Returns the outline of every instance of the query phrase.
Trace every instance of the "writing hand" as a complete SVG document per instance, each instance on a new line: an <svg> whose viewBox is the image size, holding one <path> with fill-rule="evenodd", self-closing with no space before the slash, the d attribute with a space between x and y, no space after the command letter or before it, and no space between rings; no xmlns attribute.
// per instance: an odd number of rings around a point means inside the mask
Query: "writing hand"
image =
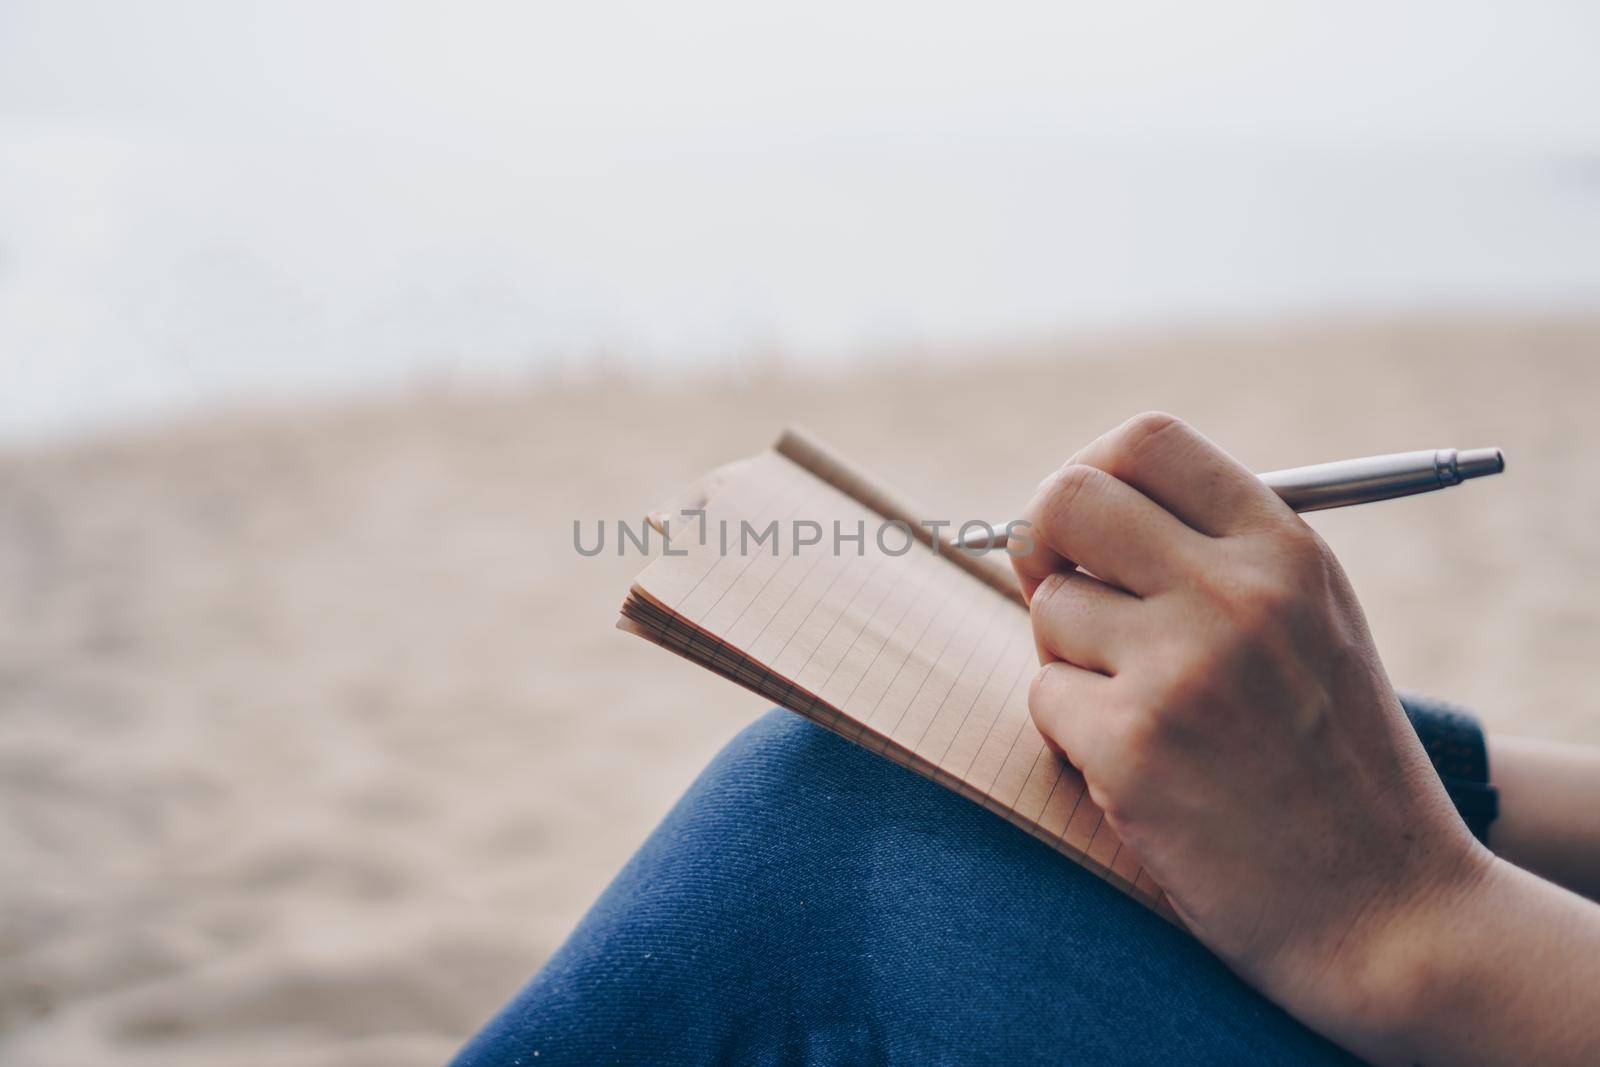
<svg viewBox="0 0 1600 1067"><path fill-rule="evenodd" d="M1030 705L1039 730L1080 770L1110 825L1162 887L1189 928L1238 972L1307 1022L1366 1056L1403 1060L1441 1047L1419 1037L1435 1004L1421 986L1447 961L1424 942L1495 899L1524 892L1463 826L1398 704L1351 586L1324 542L1250 472L1189 426L1169 416L1147 413L1096 440L1043 482L1023 514L1037 547L1013 561L1030 606L1042 667L1031 688Z"/></svg>

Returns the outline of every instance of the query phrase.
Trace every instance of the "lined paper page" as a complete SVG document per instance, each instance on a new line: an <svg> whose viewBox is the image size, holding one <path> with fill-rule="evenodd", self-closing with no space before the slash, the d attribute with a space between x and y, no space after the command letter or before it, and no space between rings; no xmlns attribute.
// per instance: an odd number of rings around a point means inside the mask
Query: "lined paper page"
<svg viewBox="0 0 1600 1067"><path fill-rule="evenodd" d="M1048 748L1030 720L1026 694L1038 664L1026 611L1004 595L893 527L878 535L883 519L863 505L774 452L744 463L707 503L704 520L681 520L672 526L671 555L660 556L637 578L625 625L982 804L1171 917L1160 892L1105 822L1076 771Z"/></svg>

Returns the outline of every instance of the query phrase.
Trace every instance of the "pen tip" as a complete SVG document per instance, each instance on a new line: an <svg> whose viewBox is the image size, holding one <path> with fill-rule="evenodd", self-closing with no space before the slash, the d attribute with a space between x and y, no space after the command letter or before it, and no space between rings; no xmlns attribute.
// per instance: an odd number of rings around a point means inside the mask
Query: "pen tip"
<svg viewBox="0 0 1600 1067"><path fill-rule="evenodd" d="M1457 454L1457 469L1462 480L1502 473L1506 467L1503 451L1499 448L1464 449Z"/></svg>

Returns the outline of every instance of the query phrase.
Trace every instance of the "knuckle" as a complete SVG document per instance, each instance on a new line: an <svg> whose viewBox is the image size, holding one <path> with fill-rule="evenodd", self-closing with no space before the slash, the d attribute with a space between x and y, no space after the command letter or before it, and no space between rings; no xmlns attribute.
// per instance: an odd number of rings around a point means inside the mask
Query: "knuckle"
<svg viewBox="0 0 1600 1067"><path fill-rule="evenodd" d="M1203 701L1212 688L1214 679L1230 670L1241 669L1268 651L1276 649L1295 628L1299 606L1297 598L1280 586L1264 585L1239 595L1224 607L1222 628L1208 643L1204 654L1188 661L1175 676L1175 697L1190 702Z"/></svg>
<svg viewBox="0 0 1600 1067"><path fill-rule="evenodd" d="M1179 659L1161 680L1161 686L1148 713L1153 726L1166 730L1175 726L1196 708L1205 706L1216 685L1216 661L1211 654L1198 654Z"/></svg>
<svg viewBox="0 0 1600 1067"><path fill-rule="evenodd" d="M1054 664L1046 664L1035 675L1029 687L1027 704L1032 723L1046 742L1058 751L1063 751L1067 748L1063 717L1065 711L1059 692L1049 679Z"/></svg>
<svg viewBox="0 0 1600 1067"><path fill-rule="evenodd" d="M1329 551L1325 543L1305 518L1286 507L1274 508L1269 519L1248 535L1252 558L1267 560L1301 561L1318 558Z"/></svg>
<svg viewBox="0 0 1600 1067"><path fill-rule="evenodd" d="M1103 473L1095 468L1081 463L1073 463L1064 467L1052 476L1046 491L1046 505L1050 514L1057 517L1070 515L1080 497Z"/></svg>
<svg viewBox="0 0 1600 1067"><path fill-rule="evenodd" d="M1123 424L1116 432L1116 451L1123 462L1131 462L1146 454L1161 440L1186 431L1188 426L1174 415L1158 411L1147 411L1133 417Z"/></svg>
<svg viewBox="0 0 1600 1067"><path fill-rule="evenodd" d="M1031 680L1028 692L1028 707L1036 722L1042 724L1042 720L1050 706L1050 685L1048 677L1052 665L1046 664L1037 671Z"/></svg>
<svg viewBox="0 0 1600 1067"><path fill-rule="evenodd" d="M1231 598L1232 614L1236 623L1245 624L1245 628L1251 630L1270 628L1291 611L1297 598L1297 591L1292 583L1277 575L1254 575L1240 584Z"/></svg>
<svg viewBox="0 0 1600 1067"><path fill-rule="evenodd" d="M1334 583L1337 564L1329 548L1315 533L1303 527L1276 537L1270 552L1263 553L1240 573L1226 596L1230 615L1252 633L1275 628L1305 612L1321 599Z"/></svg>
<svg viewBox="0 0 1600 1067"><path fill-rule="evenodd" d="M1046 576L1040 583L1028 605L1031 622L1037 627L1053 617L1052 603L1069 581L1069 575L1061 570Z"/></svg>
<svg viewBox="0 0 1600 1067"><path fill-rule="evenodd" d="M1236 648L1250 640L1234 632L1219 634L1208 634L1200 638L1169 643L1163 650L1159 663L1144 679L1139 696L1139 705L1153 736L1165 736L1181 731L1197 716L1203 715L1203 711L1226 686L1226 676Z"/></svg>
<svg viewBox="0 0 1600 1067"><path fill-rule="evenodd" d="M1295 515L1292 522L1287 523L1277 539L1277 549L1285 565L1293 572L1321 572L1331 561L1331 550L1318 534Z"/></svg>
<svg viewBox="0 0 1600 1067"><path fill-rule="evenodd" d="M1216 649L1188 649L1175 649L1166 661L1165 669L1156 675L1146 703L1146 716L1158 726L1170 726L1184 716L1186 710L1204 703L1216 668Z"/></svg>
<svg viewBox="0 0 1600 1067"><path fill-rule="evenodd" d="M1100 775L1109 801L1115 806L1127 807L1142 788L1159 779L1167 733L1163 717L1151 708L1127 710L1114 732L1110 742L1111 755Z"/></svg>
<svg viewBox="0 0 1600 1067"><path fill-rule="evenodd" d="M1136 415L1126 421L1120 429L1120 434L1124 439L1133 444L1164 434L1185 425L1181 419L1163 411L1149 410Z"/></svg>
<svg viewBox="0 0 1600 1067"><path fill-rule="evenodd" d="M1305 611L1329 587L1336 564L1327 546L1310 529L1291 529L1243 547L1244 553L1202 580L1209 597L1221 616L1237 631L1253 636L1278 627Z"/></svg>
<svg viewBox="0 0 1600 1067"><path fill-rule="evenodd" d="M1168 731L1169 713L1165 705L1153 704L1140 709L1126 716L1121 731L1119 742L1123 756L1131 766L1148 762L1164 743Z"/></svg>
<svg viewBox="0 0 1600 1067"><path fill-rule="evenodd" d="M1101 774L1096 782L1088 784L1090 798L1100 812L1113 826L1130 821L1135 816L1138 806L1135 794L1138 787L1136 780L1130 775L1120 770Z"/></svg>

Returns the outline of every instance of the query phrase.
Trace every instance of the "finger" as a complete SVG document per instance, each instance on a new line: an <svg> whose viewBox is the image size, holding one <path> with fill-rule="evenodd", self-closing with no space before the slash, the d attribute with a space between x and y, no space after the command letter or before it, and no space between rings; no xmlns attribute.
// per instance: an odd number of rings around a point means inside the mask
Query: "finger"
<svg viewBox="0 0 1600 1067"><path fill-rule="evenodd" d="M1087 776L1097 767L1104 765L1110 732L1107 728L1115 713L1110 706L1111 687L1116 684L1106 676L1060 661L1053 661L1042 666L1031 683L1028 696L1029 708L1035 725L1048 744Z"/></svg>
<svg viewBox="0 0 1600 1067"><path fill-rule="evenodd" d="M1141 597L1172 585L1187 567L1203 537L1131 487L1097 468L1072 464L1046 479L1024 512L1029 551L1014 547L1013 561L1025 595L1030 601L1039 582L1051 573L1079 564L1102 580Z"/></svg>
<svg viewBox="0 0 1600 1067"><path fill-rule="evenodd" d="M1243 465L1183 421L1165 413L1147 412L1131 419L1087 445L1072 461L1101 469L1133 487L1195 529L1212 536L1223 536L1281 519L1287 506Z"/></svg>
<svg viewBox="0 0 1600 1067"><path fill-rule="evenodd" d="M1136 643L1141 601L1080 571L1056 572L1042 580L1030 605L1033 632L1042 664L1058 658L1080 667L1112 676Z"/></svg>

